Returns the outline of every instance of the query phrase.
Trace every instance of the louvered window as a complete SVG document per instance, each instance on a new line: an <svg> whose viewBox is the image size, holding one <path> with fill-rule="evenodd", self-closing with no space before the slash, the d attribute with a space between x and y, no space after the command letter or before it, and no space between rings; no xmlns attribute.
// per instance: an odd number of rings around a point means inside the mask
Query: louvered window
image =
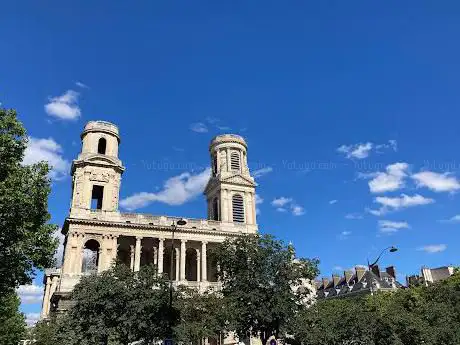
<svg viewBox="0 0 460 345"><path fill-rule="evenodd" d="M245 216L244 215L244 205L243 198L240 194L235 194L232 198L233 217L233 221L235 222L244 223Z"/></svg>
<svg viewBox="0 0 460 345"><path fill-rule="evenodd" d="M231 155L231 169L235 171L240 171L240 160L239 153L237 152L232 152Z"/></svg>

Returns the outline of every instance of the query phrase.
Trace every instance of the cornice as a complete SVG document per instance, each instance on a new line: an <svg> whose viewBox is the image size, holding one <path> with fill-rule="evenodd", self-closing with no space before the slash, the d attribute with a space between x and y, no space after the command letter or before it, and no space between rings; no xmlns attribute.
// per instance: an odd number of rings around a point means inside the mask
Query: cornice
<svg viewBox="0 0 460 345"><path fill-rule="evenodd" d="M66 218L63 229L63 233L67 233L69 224L74 224L96 226L102 226L110 228L130 229L149 230L154 230L171 233L172 227L169 225L162 225L154 224L156 225L123 222L107 221L92 219L74 218ZM242 232L231 232L219 230L209 230L196 228L182 227L178 227L175 231L176 233L199 234L203 235L222 236L228 237L231 236L242 236L246 234Z"/></svg>

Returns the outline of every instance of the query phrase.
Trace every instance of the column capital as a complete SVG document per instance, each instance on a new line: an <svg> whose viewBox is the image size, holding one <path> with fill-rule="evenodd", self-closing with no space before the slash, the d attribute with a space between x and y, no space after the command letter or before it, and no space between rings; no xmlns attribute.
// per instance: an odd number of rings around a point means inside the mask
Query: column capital
<svg viewBox="0 0 460 345"><path fill-rule="evenodd" d="M208 244L208 241L201 241L202 245L204 245Z"/></svg>
<svg viewBox="0 0 460 345"><path fill-rule="evenodd" d="M140 241L144 238L142 236L136 236L136 241Z"/></svg>
<svg viewBox="0 0 460 345"><path fill-rule="evenodd" d="M186 243L189 241L186 239L181 239L181 243Z"/></svg>

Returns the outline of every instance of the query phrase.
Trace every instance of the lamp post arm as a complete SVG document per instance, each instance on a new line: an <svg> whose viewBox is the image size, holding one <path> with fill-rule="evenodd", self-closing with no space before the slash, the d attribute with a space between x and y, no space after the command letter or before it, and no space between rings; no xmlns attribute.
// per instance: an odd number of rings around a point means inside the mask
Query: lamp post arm
<svg viewBox="0 0 460 345"><path fill-rule="evenodd" d="M376 265L384 253L388 250L394 247L391 246L389 247L388 247L382 250L382 251L375 261L371 264L370 265L368 260L368 265L370 271L372 267Z"/></svg>

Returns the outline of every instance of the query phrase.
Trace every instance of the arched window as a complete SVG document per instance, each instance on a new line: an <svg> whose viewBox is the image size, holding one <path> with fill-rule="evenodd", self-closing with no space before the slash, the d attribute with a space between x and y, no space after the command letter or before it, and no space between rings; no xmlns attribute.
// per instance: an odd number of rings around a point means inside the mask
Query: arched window
<svg viewBox="0 0 460 345"><path fill-rule="evenodd" d="M89 239L85 244L83 251L82 269L82 273L86 273L88 274L92 273L96 273L98 269L99 253L100 246L98 242L93 239Z"/></svg>
<svg viewBox="0 0 460 345"><path fill-rule="evenodd" d="M240 157L238 152L235 151L231 153L231 170L238 171L240 171Z"/></svg>
<svg viewBox="0 0 460 345"><path fill-rule="evenodd" d="M235 222L244 223L245 219L244 210L244 204L243 197L239 194L235 194L232 198L233 217L233 221Z"/></svg>
<svg viewBox="0 0 460 345"><path fill-rule="evenodd" d="M100 154L104 154L106 153L106 149L107 143L105 138L100 138L98 142L98 153Z"/></svg>
<svg viewBox="0 0 460 345"><path fill-rule="evenodd" d="M213 200L212 207L212 219L217 221L220 220L219 217L219 203L218 198L214 198Z"/></svg>

